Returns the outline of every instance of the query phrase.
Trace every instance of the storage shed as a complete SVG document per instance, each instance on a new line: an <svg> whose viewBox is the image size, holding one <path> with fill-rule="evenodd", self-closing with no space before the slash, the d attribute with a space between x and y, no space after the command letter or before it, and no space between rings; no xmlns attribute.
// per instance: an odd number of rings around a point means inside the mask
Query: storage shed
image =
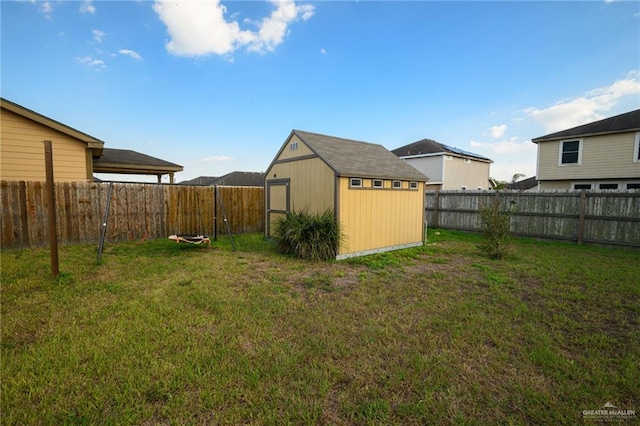
<svg viewBox="0 0 640 426"><path fill-rule="evenodd" d="M274 221L291 211L323 212L332 208L342 228L344 237L336 259L352 257L421 245L424 238L424 187L427 177L392 153L381 145L302 131L293 129L265 173L265 210L266 236L270 237Z"/></svg>

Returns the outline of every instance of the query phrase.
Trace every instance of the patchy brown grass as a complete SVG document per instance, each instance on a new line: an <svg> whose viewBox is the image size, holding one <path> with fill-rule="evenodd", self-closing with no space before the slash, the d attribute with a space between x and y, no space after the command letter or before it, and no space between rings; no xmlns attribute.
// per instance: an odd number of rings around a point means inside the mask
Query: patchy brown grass
<svg viewBox="0 0 640 426"><path fill-rule="evenodd" d="M210 248L181 246L164 240L106 246L102 265L95 265L95 247L62 247L62 276L54 282L48 278L46 251L2 251L2 416L5 424L120 424L459 424L559 424L582 422L582 410L598 409L609 401L621 409L639 409L640 309L640 252L515 240L511 255L499 262L484 258L475 235L442 231L424 247L338 262L306 262L276 254L260 236L240 236L235 254L225 239Z"/></svg>

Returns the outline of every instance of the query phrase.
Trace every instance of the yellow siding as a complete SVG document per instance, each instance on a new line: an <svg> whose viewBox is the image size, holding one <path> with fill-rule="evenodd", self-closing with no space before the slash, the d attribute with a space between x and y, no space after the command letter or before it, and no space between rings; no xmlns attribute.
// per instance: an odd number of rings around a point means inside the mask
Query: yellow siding
<svg viewBox="0 0 640 426"><path fill-rule="evenodd" d="M290 188L291 210L299 211L306 209L310 212L322 212L329 208L334 208L334 172L319 158L309 158L300 160L274 164L270 170L267 178L267 182L271 179L291 179L290 184Z"/></svg>
<svg viewBox="0 0 640 426"><path fill-rule="evenodd" d="M374 250L407 244L423 242L424 184L420 182L417 190L397 190L391 189L391 181L385 181L385 189L372 189L370 179L363 179L363 189L350 189L348 177L341 177L339 181L339 218L345 237L339 255ZM405 189L408 183L403 183Z"/></svg>
<svg viewBox="0 0 640 426"><path fill-rule="evenodd" d="M278 158L280 160L295 158L314 154L312 150L305 144L294 134L291 139L283 149L281 153ZM291 144L295 144L293 148Z"/></svg>
<svg viewBox="0 0 640 426"><path fill-rule="evenodd" d="M45 180L45 165L43 140L52 140L54 171L55 181L89 181L92 172L88 170L87 151L86 143L21 116L5 109L1 109L0 150L0 180Z"/></svg>
<svg viewBox="0 0 640 426"><path fill-rule="evenodd" d="M538 164L538 180L551 180L604 179L629 178L640 177L640 163L633 163L635 134L631 132L618 134L597 136L583 138L582 147L582 165L570 165L558 166L559 151L561 141L542 142L538 144L539 155Z"/></svg>

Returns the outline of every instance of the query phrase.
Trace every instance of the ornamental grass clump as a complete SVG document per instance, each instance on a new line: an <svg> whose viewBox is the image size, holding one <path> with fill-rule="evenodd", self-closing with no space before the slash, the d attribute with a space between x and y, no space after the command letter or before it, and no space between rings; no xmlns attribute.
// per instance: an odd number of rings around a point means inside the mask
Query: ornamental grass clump
<svg viewBox="0 0 640 426"><path fill-rule="evenodd" d="M509 252L510 238L510 228L511 210L502 210L499 196L497 194L491 201L480 210L480 219L481 229L484 236L484 242L478 247L493 260L500 260Z"/></svg>
<svg viewBox="0 0 640 426"><path fill-rule="evenodd" d="M278 242L277 246L279 251L290 254L300 258L317 261L335 259L341 238L340 226L332 210L328 209L322 213L310 213L306 210L289 212L281 219L276 222L275 232Z"/></svg>

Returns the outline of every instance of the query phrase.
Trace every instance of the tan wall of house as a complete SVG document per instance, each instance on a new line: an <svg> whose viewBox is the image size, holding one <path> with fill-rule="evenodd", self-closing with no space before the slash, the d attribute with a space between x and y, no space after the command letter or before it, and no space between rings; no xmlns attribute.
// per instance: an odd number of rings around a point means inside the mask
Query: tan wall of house
<svg viewBox="0 0 640 426"><path fill-rule="evenodd" d="M538 142L538 169L537 178L542 181L553 179L569 180L588 179L596 179L636 178L640 177L640 163L633 161L635 138L634 132L588 137L582 139L582 161L580 165L575 164L559 166L560 146L561 141Z"/></svg>
<svg viewBox="0 0 640 426"><path fill-rule="evenodd" d="M557 190L570 190L571 188L571 181L542 181L544 182L540 182L540 190L542 191Z"/></svg>
<svg viewBox="0 0 640 426"><path fill-rule="evenodd" d="M471 160L467 163L460 157L451 156L444 160L444 179L443 190L461 190L463 186L468 190L476 190L479 188L483 190L488 189L490 185L489 183L490 163Z"/></svg>
<svg viewBox="0 0 640 426"><path fill-rule="evenodd" d="M79 140L21 116L11 111L1 108L0 113L0 179L7 180L46 181L44 147L43 140L52 140L54 174L54 180L58 182L73 181L90 181L92 174L92 164L88 162L92 158L87 153L87 146L85 142Z"/></svg>
<svg viewBox="0 0 640 426"><path fill-rule="evenodd" d="M371 189L371 179L363 179L363 188L349 188L349 178L342 176L339 180L339 218L345 238L339 251L339 255L373 250L401 245L421 242L423 238L424 183L420 182L417 190L408 190L408 182L403 182L403 189L392 189L390 180L384 181L384 189Z"/></svg>

